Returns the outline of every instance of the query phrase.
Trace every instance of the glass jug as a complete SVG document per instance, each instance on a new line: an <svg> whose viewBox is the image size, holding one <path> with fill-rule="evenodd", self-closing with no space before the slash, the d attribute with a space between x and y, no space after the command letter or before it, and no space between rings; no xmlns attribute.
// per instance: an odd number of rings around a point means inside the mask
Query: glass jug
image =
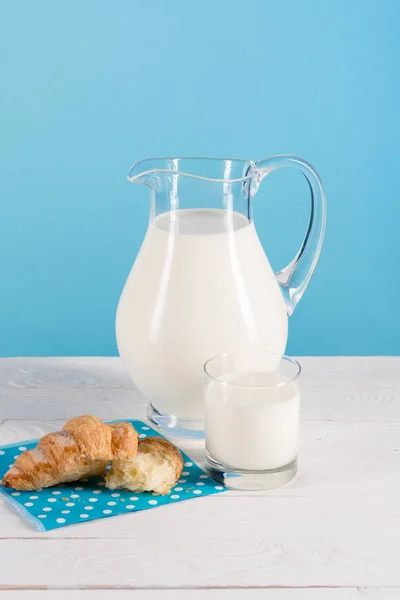
<svg viewBox="0 0 400 600"><path fill-rule="evenodd" d="M282 154L255 163L250 160L194 158L152 158L135 163L128 175L129 181L148 185L151 195L149 226L141 248L127 280L119 302L116 320L116 333L119 352L134 383L149 401L148 416L153 423L175 435L202 437L204 424L203 365L211 356L248 350L268 350L281 354L285 351L288 328L287 319L304 293L315 268L321 249L325 227L326 212L324 191L318 174L305 160ZM287 267L274 274L260 242L252 219L251 201L263 180L271 171L283 167L297 168L306 177L311 191L311 212L309 224L302 244L297 254Z"/></svg>

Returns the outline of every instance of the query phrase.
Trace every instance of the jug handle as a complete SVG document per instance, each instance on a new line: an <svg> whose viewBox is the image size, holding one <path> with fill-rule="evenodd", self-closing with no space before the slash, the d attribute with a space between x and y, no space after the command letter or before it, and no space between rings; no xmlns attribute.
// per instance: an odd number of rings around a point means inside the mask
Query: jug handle
<svg viewBox="0 0 400 600"><path fill-rule="evenodd" d="M309 224L304 238L299 250L291 262L284 268L275 274L283 295L287 308L288 315L292 314L297 304L303 295L313 274L320 255L326 224L326 198L320 177L312 165L300 158L292 155L278 155L261 160L256 163L255 177L252 182L253 194L258 190L258 186L269 173L280 168L294 168L300 171L308 182L311 194L311 210Z"/></svg>

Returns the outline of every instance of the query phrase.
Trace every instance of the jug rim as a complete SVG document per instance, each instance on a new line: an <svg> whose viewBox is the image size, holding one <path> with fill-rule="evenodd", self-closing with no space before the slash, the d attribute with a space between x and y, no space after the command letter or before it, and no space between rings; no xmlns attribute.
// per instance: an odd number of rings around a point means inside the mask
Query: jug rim
<svg viewBox="0 0 400 600"><path fill-rule="evenodd" d="M163 156L150 157L137 161L129 170L127 177L128 181L133 182L140 181L140 178L155 173L171 173L185 176L197 179L222 183L234 183L243 182L249 180L253 177L256 166L254 161L248 159L194 156L181 156L177 157ZM141 164L156 162L158 161L165 161L167 165L169 160L172 167L179 161L205 161L210 162L241 163L243 166L243 171L246 175L239 177L224 177L220 178L216 177L208 177L182 170L176 165L176 168L151 168L136 172Z"/></svg>

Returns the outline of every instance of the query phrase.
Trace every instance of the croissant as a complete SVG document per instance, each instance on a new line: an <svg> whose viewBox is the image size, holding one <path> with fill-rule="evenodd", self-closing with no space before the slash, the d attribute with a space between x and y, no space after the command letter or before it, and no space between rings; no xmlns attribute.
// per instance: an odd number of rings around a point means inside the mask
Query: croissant
<svg viewBox="0 0 400 600"><path fill-rule="evenodd" d="M181 475L184 464L182 455L178 448L166 439L155 437L149 437L140 441L137 452L134 456L127 459L117 459L112 462L112 466L106 477L106 488L113 489L124 488L136 492L153 491L162 495L169 494L171 489L176 483Z"/></svg>
<svg viewBox="0 0 400 600"><path fill-rule="evenodd" d="M104 474L108 462L113 459L123 459L136 455L138 444L138 435L132 424L125 422L121 422L114 424L106 424L95 416L85 415L68 420L61 431L44 435L34 449L25 451L17 458L14 464L4 476L1 485L19 490L30 491L43 489L64 482L71 482L87 477Z"/></svg>

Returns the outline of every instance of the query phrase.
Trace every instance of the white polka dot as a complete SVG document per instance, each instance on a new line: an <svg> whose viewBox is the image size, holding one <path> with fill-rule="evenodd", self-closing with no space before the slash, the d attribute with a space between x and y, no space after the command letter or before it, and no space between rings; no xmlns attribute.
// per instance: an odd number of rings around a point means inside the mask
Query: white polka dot
<svg viewBox="0 0 400 600"><path fill-rule="evenodd" d="M225 488L222 486L215 486L215 489L218 490L222 490Z"/></svg>
<svg viewBox="0 0 400 600"><path fill-rule="evenodd" d="M23 504L28 507L32 507L33 505L33 503L31 502L27 502Z"/></svg>
<svg viewBox="0 0 400 600"><path fill-rule="evenodd" d="M103 509L103 514L111 514L112 512L112 510L108 509L104 510Z"/></svg>
<svg viewBox="0 0 400 600"><path fill-rule="evenodd" d="M98 501L98 499L96 498L89 498L89 502L90 502L94 503Z"/></svg>
<svg viewBox="0 0 400 600"><path fill-rule="evenodd" d="M126 505L126 509L129 509L130 510L135 508L135 506L133 505Z"/></svg>
<svg viewBox="0 0 400 600"><path fill-rule="evenodd" d="M75 506L75 503L73 502L70 502L66 503L67 508L68 507L72 507Z"/></svg>
<svg viewBox="0 0 400 600"><path fill-rule="evenodd" d="M185 477L185 476L189 476L190 474L189 472L185 471L180 474Z"/></svg>
<svg viewBox="0 0 400 600"><path fill-rule="evenodd" d="M40 514L42 515L38 515L39 520L40 519L43 519L47 517L47 515L46 515Z"/></svg>
<svg viewBox="0 0 400 600"><path fill-rule="evenodd" d="M173 490L179 492L183 491L183 488L181 487L177 487Z"/></svg>
<svg viewBox="0 0 400 600"><path fill-rule="evenodd" d="M101 482L97 483L98 486L101 487L105 487L105 482Z"/></svg>
<svg viewBox="0 0 400 600"><path fill-rule="evenodd" d="M70 514L70 511L68 510L64 510L60 512L63 514Z"/></svg>
<svg viewBox="0 0 400 600"><path fill-rule="evenodd" d="M141 429L146 431L150 429L148 428L150 427L144 426L142 427L141 428Z"/></svg>
<svg viewBox="0 0 400 600"><path fill-rule="evenodd" d="M71 494L71 495L70 497L74 499L79 498L79 494Z"/></svg>
<svg viewBox="0 0 400 600"><path fill-rule="evenodd" d="M13 457L15 461L19 456L20 455L18 455L17 455Z"/></svg>
<svg viewBox="0 0 400 600"><path fill-rule="evenodd" d="M177 483L182 484L186 483L188 481L184 479L179 479Z"/></svg>
<svg viewBox="0 0 400 600"><path fill-rule="evenodd" d="M148 503L151 505L157 505L158 503L158 501L154 500L150 500Z"/></svg>
<svg viewBox="0 0 400 600"><path fill-rule="evenodd" d="M152 495L154 496L158 496L160 495L156 492L153 492Z"/></svg>
<svg viewBox="0 0 400 600"><path fill-rule="evenodd" d="M53 503L57 501L55 498L50 498L47 500L49 503Z"/></svg>
<svg viewBox="0 0 400 600"><path fill-rule="evenodd" d="M15 496L19 496L20 494L20 492L14 492L10 495Z"/></svg>
<svg viewBox="0 0 400 600"><path fill-rule="evenodd" d="M111 496L114 497L119 497L120 495L120 493L112 493Z"/></svg>
<svg viewBox="0 0 400 600"><path fill-rule="evenodd" d="M139 433L139 438L142 438L140 439L146 438L146 434L142 434L144 433L140 434Z"/></svg>
<svg viewBox="0 0 400 600"><path fill-rule="evenodd" d="M140 499L139 498L135 496L128 498L132 501L136 501Z"/></svg>
<svg viewBox="0 0 400 600"><path fill-rule="evenodd" d="M55 495L59 495L62 493L59 491L53 491L52 494Z"/></svg>
<svg viewBox="0 0 400 600"><path fill-rule="evenodd" d="M205 485L204 482L199 482L201 481L195 483L197 484L195 485L200 486L204 486Z"/></svg>
<svg viewBox="0 0 400 600"><path fill-rule="evenodd" d="M58 518L57 517L56 522L61 524L66 522L66 519L62 518Z"/></svg>
<svg viewBox="0 0 400 600"><path fill-rule="evenodd" d="M198 495L202 493L202 491L197 489L195 489L194 491L193 489L193 494L194 494Z"/></svg>
<svg viewBox="0 0 400 600"><path fill-rule="evenodd" d="M186 467L192 467L193 465L193 463L191 462L185 462L184 465Z"/></svg>
<svg viewBox="0 0 400 600"><path fill-rule="evenodd" d="M9 465L9 469L10 469L15 465L13 463Z"/></svg>
<svg viewBox="0 0 400 600"><path fill-rule="evenodd" d="M81 513L80 518L85 519L89 517L89 515L87 514L82 514Z"/></svg>
<svg viewBox="0 0 400 600"><path fill-rule="evenodd" d="M90 511L88 510L93 510L93 507L91 506L85 506L85 508L84 506L85 510Z"/></svg>
<svg viewBox="0 0 400 600"><path fill-rule="evenodd" d="M171 499L178 499L180 496L176 494L172 495L171 494Z"/></svg>
<svg viewBox="0 0 400 600"><path fill-rule="evenodd" d="M33 495L33 496L28 497L32 500L34 500L38 499L38 496Z"/></svg>
<svg viewBox="0 0 400 600"><path fill-rule="evenodd" d="M112 502L107 502L107 505L110 506L115 506L116 504L116 502L110 501Z"/></svg>
<svg viewBox="0 0 400 600"><path fill-rule="evenodd" d="M49 512L53 510L49 507L44 507L42 510L45 512Z"/></svg>
<svg viewBox="0 0 400 600"><path fill-rule="evenodd" d="M20 450L22 452L27 450L27 448L23 446L19 447L18 446L18 450Z"/></svg>
<svg viewBox="0 0 400 600"><path fill-rule="evenodd" d="M73 488L77 491L82 491L84 488L80 486Z"/></svg>
<svg viewBox="0 0 400 600"><path fill-rule="evenodd" d="M93 494L101 494L102 492L102 490L95 489L97 490L93 490Z"/></svg>
<svg viewBox="0 0 400 600"><path fill-rule="evenodd" d="M0 455L4 455L6 453L2 450L0 450Z"/></svg>
<svg viewBox="0 0 400 600"><path fill-rule="evenodd" d="M206 479L209 477L205 474L201 475L200 474L200 479Z"/></svg>

